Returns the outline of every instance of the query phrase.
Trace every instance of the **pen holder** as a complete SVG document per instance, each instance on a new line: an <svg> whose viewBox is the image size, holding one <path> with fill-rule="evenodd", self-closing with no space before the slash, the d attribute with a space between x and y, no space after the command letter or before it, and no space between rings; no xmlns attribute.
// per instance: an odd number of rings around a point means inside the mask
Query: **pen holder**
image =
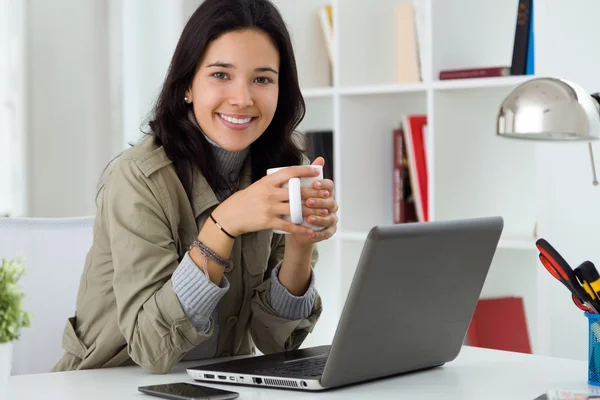
<svg viewBox="0 0 600 400"><path fill-rule="evenodd" d="M593 385L600 386L600 314L596 314L586 312L584 313L588 320L588 343L589 341L588 350L588 384Z"/></svg>

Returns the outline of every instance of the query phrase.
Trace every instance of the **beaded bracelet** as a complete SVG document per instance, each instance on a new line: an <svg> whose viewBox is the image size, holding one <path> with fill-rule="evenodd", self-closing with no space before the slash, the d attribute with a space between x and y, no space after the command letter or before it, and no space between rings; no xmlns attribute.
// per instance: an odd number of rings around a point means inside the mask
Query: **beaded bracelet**
<svg viewBox="0 0 600 400"><path fill-rule="evenodd" d="M207 271L206 267L207 263L207 259L210 259L224 268L231 267L233 266L233 261L225 259L221 257L208 247L196 238L193 242L190 248L194 247L198 247L200 251L205 257L204 269L205 275L207 275Z"/></svg>

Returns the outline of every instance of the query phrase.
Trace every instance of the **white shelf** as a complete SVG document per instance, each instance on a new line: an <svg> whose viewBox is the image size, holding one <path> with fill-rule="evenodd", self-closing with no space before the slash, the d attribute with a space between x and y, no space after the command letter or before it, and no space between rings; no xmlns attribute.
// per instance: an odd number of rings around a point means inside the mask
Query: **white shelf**
<svg viewBox="0 0 600 400"><path fill-rule="evenodd" d="M550 353L571 347L559 329L563 313L556 317L548 305L544 281L537 276L539 262L533 233L536 225L559 230L551 235L542 229L539 233L552 238L570 233L559 231L560 223L547 223L562 212L547 212L566 202L548 202L546 192L558 182L590 188L589 181L579 183L576 178L585 175L572 171L588 170L589 165L570 165L568 177L564 164L551 163L564 153L549 154L542 165L539 158L551 146L500 138L495 135L497 112L503 100L514 87L540 76L556 76L577 81L588 90L597 90L596 54L580 50L593 45L593 34L583 35L571 34L568 41L553 28L562 21L593 20L591 13L582 12L596 4L590 0L579 7L555 0L535 14L535 75L446 80L437 79L441 70L506 65L511 64L518 0L455 0L410 0L418 10L424 33L422 83L397 83L396 34L396 6L400 0L276 0L292 33L298 64L299 80L307 107L306 117L299 128L304 131L325 129L334 131L334 174L337 200L340 205L339 226L331 247L324 246L323 253L346 288L370 227L393 222L393 132L407 114L424 114L428 116L427 142L429 211L431 220L448 220L490 215L503 215L505 224L485 293L489 295L524 297L533 350ZM315 12L328 2L334 6L334 64L332 72ZM527 285L514 278L515 270L528 272ZM593 23L579 24L592 33ZM564 197L575 190L563 190Z"/></svg>
<svg viewBox="0 0 600 400"><path fill-rule="evenodd" d="M509 235L502 236L498 244L498 249L525 250L537 251L535 245L536 239L532 237ZM365 241L369 231L342 231L335 234L334 238L339 240L354 241Z"/></svg>
<svg viewBox="0 0 600 400"><path fill-rule="evenodd" d="M342 95L372 95L379 94L400 93L423 92L427 90L428 86L422 82L416 83L380 84L351 86L336 88L337 92Z"/></svg>
<svg viewBox="0 0 600 400"><path fill-rule="evenodd" d="M434 90L449 90L472 89L483 88L506 87L510 87L518 85L526 81L533 79L534 75L524 75L520 76L492 77L486 78L464 79L442 80L437 80L433 82L432 86Z"/></svg>
<svg viewBox="0 0 600 400"><path fill-rule="evenodd" d="M439 91L456 90L483 89L490 88L513 87L534 78L531 74L521 76L493 77L488 78L441 80L430 82L379 84L335 87L326 87L308 88L302 89L303 96L307 99L332 97L337 94L344 96L377 95L381 94L408 93L425 92L429 90Z"/></svg>
<svg viewBox="0 0 600 400"><path fill-rule="evenodd" d="M306 99L319 98L325 98L333 96L334 92L334 88L330 87L319 87L315 88L308 88L302 89L302 93L304 98Z"/></svg>

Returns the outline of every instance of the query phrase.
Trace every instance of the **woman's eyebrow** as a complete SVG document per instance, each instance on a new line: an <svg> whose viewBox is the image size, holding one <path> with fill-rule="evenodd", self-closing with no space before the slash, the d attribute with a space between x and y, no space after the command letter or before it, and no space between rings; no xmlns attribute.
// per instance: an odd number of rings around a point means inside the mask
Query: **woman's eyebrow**
<svg viewBox="0 0 600 400"><path fill-rule="evenodd" d="M207 68L213 67L228 68L235 68L233 64L232 64L219 61L207 65Z"/></svg>
<svg viewBox="0 0 600 400"><path fill-rule="evenodd" d="M217 61L206 66L206 68L215 67L224 68L235 69L235 67L233 64L219 61ZM256 72L271 72L275 74L279 74L278 73L274 68L267 66L263 66L265 67L260 67L255 69Z"/></svg>
<svg viewBox="0 0 600 400"><path fill-rule="evenodd" d="M274 69L270 67L260 67L255 69L256 72L271 72L275 74L278 74L278 72Z"/></svg>

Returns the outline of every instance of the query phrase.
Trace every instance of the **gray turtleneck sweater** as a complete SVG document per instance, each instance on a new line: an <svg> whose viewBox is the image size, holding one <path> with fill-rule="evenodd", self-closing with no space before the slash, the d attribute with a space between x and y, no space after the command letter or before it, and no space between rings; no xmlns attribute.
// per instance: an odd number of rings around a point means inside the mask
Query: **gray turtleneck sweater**
<svg viewBox="0 0 600 400"><path fill-rule="evenodd" d="M205 333L210 330L210 316L214 324L212 336L184 356L182 360L196 360L214 357L217 347L219 327L217 306L220 300L229 289L229 283L224 275L219 286L212 283L186 253L183 259L172 275L172 282L173 288L187 316L199 332ZM271 285L270 296L271 306L281 317L292 320L309 317L316 297L314 273L311 274L311 281L307 292L302 296L294 296L278 281L278 274L281 264L280 262L271 274ZM249 147L239 152L230 152L222 148L205 135L206 139L211 143L215 155L216 167L225 181L215 192L219 201L223 201L235 191L242 166L249 151Z"/></svg>

